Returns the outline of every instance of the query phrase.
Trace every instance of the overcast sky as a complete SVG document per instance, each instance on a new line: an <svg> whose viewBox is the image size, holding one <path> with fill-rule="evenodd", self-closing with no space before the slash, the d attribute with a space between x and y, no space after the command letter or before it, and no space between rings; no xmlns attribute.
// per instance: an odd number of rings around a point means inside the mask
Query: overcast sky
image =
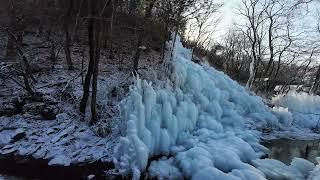
<svg viewBox="0 0 320 180"><path fill-rule="evenodd" d="M214 39L219 42L221 41L223 37L231 26L236 18L236 9L239 5L239 0L223 0L224 6L220 9L221 20L217 28L217 32Z"/></svg>
<svg viewBox="0 0 320 180"><path fill-rule="evenodd" d="M233 23L238 23L242 21L242 17L237 14L237 8L239 8L241 1L239 0L221 0L224 4L224 5L220 10L221 21L220 22L216 28L216 32L214 36L214 41L216 41L221 42L225 35L226 35L229 28L232 27ZM320 7L319 3L313 3L309 5L309 11L312 11L306 15L305 12L300 12L301 16L296 18L295 20L295 24L299 24L300 28L303 28L310 29L315 27L316 21L316 20L312 17L316 12L320 10L319 5ZM306 11L304 8L302 11Z"/></svg>

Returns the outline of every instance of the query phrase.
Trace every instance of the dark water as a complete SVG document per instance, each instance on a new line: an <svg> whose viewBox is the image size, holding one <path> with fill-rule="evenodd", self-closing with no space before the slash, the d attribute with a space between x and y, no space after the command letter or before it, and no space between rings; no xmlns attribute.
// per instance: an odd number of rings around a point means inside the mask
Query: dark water
<svg viewBox="0 0 320 180"><path fill-rule="evenodd" d="M81 167L51 167L47 166L47 162L31 161L30 160L23 163L22 164L18 163L17 158L4 159L0 158L0 180L19 180L42 179L85 179L90 174L95 174L98 178L103 172L103 171L112 168L104 164L96 163L89 165L85 165ZM316 164L315 158L320 156L320 140L301 140L279 139L263 142L261 143L270 150L268 156L268 158L276 159L281 161L286 164L289 165L294 157L304 158Z"/></svg>
<svg viewBox="0 0 320 180"><path fill-rule="evenodd" d="M31 180L31 179L20 177L11 176L3 175L0 174L0 180Z"/></svg>
<svg viewBox="0 0 320 180"><path fill-rule="evenodd" d="M67 167L61 166L48 166L48 160L40 160L29 157L16 156L12 155L13 156L0 156L0 180L32 180L36 179L55 180L86 179L90 175L94 175L98 179L109 179L104 172L108 170L115 168L112 163L96 161L91 163L72 165Z"/></svg>
<svg viewBox="0 0 320 180"><path fill-rule="evenodd" d="M289 165L293 158L296 157L303 158L308 160L316 164L317 164L316 160L315 159L316 157L320 157L320 140L300 140L280 139L276 139L278 140L273 140L266 142L261 143L270 150L269 155L268 153L268 158L276 159L281 161L286 164Z"/></svg>

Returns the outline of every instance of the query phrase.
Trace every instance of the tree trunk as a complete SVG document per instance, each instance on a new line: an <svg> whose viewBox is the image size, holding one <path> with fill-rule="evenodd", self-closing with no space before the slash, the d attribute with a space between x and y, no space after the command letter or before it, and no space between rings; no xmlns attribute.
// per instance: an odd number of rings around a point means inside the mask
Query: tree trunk
<svg viewBox="0 0 320 180"><path fill-rule="evenodd" d="M250 70L250 75L248 80L246 86L248 89L251 89L254 81L256 77L254 76L256 76L257 60L256 50L255 49L256 45L256 41L254 39L254 41L251 46L253 47L251 47L252 53L252 59L250 65L249 72Z"/></svg>
<svg viewBox="0 0 320 180"><path fill-rule="evenodd" d="M137 46L133 59L133 67L134 73L137 73L138 69L140 55L141 53L141 49L142 41L143 37L141 33L138 38Z"/></svg>
<svg viewBox="0 0 320 180"><path fill-rule="evenodd" d="M136 3L137 0L130 0L129 5L129 13L130 15L135 13L136 8L137 4L137 1Z"/></svg>
<svg viewBox="0 0 320 180"><path fill-rule="evenodd" d="M138 39L135 53L133 57L133 72L136 73L138 69L139 64L139 60L141 52L141 47L143 40L144 35L145 37L145 32L144 27L146 24L146 23L151 16L153 7L155 2L155 0L151 0L146 10L144 19L142 23L141 23L139 27L142 28L142 29L138 36Z"/></svg>
<svg viewBox="0 0 320 180"><path fill-rule="evenodd" d="M172 47L170 55L170 63L173 59L173 57L174 53L173 55L174 51L176 42L179 26L179 23L176 23L176 29L174 33L174 35ZM194 49L192 52L193 53ZM191 55L193 56L193 54Z"/></svg>
<svg viewBox="0 0 320 180"><path fill-rule="evenodd" d="M88 31L89 49L89 64L86 76L85 75L85 80L83 88L83 95L82 99L80 103L80 112L84 114L85 114L85 111L87 103L89 96L90 87L91 83L92 73L93 75L95 57L94 53L95 49L94 34L93 36L94 26L94 21L93 17L95 13L94 12L94 1L92 0L91 4L90 2L89 5L89 10L91 14L89 19L88 26Z"/></svg>
<svg viewBox="0 0 320 180"><path fill-rule="evenodd" d="M56 61L56 54L55 49L56 49L55 45L54 40L50 39L49 43L50 41L50 47L51 45L50 50L50 58L52 65L52 69L53 71Z"/></svg>
<svg viewBox="0 0 320 180"><path fill-rule="evenodd" d="M251 62L250 65L250 75L248 80L246 86L247 89L251 89L254 81L255 77L256 74L254 73L256 72L255 69L256 69L255 66L255 58L253 57Z"/></svg>
<svg viewBox="0 0 320 180"><path fill-rule="evenodd" d="M73 4L73 0L69 0L70 3L66 14L65 17L64 23L65 41L64 48L65 52L66 60L68 66L68 70L73 70L73 66L71 56L70 45L71 47L71 41L69 29L70 17L72 14Z"/></svg>
<svg viewBox="0 0 320 180"><path fill-rule="evenodd" d="M9 16L10 23L9 28L9 32L12 32L14 36L12 36L9 33L8 36L6 48L6 57L8 61L16 61L17 55L17 50L16 46L18 46L19 45L15 44L19 42L15 42L14 35L16 38L17 36L17 29L18 23L16 15L15 5L14 1L10 1L9 5L8 3L9 13L8 12Z"/></svg>
<svg viewBox="0 0 320 180"><path fill-rule="evenodd" d="M166 43L168 28L168 19L165 23L165 33L164 38L162 44L163 42L162 47L162 55L161 60L163 64L164 61L165 54L166 48Z"/></svg>
<svg viewBox="0 0 320 180"><path fill-rule="evenodd" d="M181 6L178 11L177 14L178 14L177 17L178 17L174 25L175 29L174 33L174 37L171 51L170 55L170 59L168 60L172 61L173 59L173 55L175 47L175 45L179 29L179 25L181 21L181 15L183 11L183 7ZM183 1L180 1L180 3L183 3ZM193 57L193 54L192 55Z"/></svg>
<svg viewBox="0 0 320 180"><path fill-rule="evenodd" d="M71 41L69 33L68 27L65 27L65 43L64 47L66 59L67 65L68 66L68 70L73 70L73 66L71 58L70 44Z"/></svg>
<svg viewBox="0 0 320 180"><path fill-rule="evenodd" d="M316 76L315 81L311 89L311 93L318 94L320 83L320 64L316 73Z"/></svg>
<svg viewBox="0 0 320 180"><path fill-rule="evenodd" d="M97 111L96 107L97 91L97 83L99 71L100 49L101 45L102 33L102 26L103 18L102 20L103 11L99 15L97 10L99 7L97 1L91 0L90 7L90 16L88 26L89 49L89 53L90 59L88 70L85 80L83 97L80 104L80 112L85 113L86 106L88 101L91 79L92 78L91 111L91 117L90 126L97 121ZM108 0L105 5L110 6L111 1L112 1L112 9L113 7L113 1ZM109 26L107 27L112 28L111 23L113 23L111 19ZM107 18L111 17L108 16Z"/></svg>
<svg viewBox="0 0 320 180"><path fill-rule="evenodd" d="M273 19L274 18L270 17L269 16L270 22L268 30L268 44L270 53L270 57L266 68L264 72L264 76L266 76L267 75L274 60L274 54L273 39L273 34L272 30L273 26Z"/></svg>
<svg viewBox="0 0 320 180"><path fill-rule="evenodd" d="M91 120L91 124L95 123L97 120L96 100L97 90L97 80L99 72L99 62L100 58L101 34L102 34L101 31L102 22L101 18L96 22L95 35L95 57L93 73L92 87L92 91L91 110L91 114L92 112Z"/></svg>

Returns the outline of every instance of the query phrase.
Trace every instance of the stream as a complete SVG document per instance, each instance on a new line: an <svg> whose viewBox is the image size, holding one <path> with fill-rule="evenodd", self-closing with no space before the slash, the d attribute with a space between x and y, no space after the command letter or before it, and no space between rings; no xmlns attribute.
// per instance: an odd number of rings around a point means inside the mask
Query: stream
<svg viewBox="0 0 320 180"><path fill-rule="evenodd" d="M12 156L0 156L0 180L22 180L43 179L50 180L50 179L54 180L59 179L86 179L90 176L92 176L96 179L106 179L105 171L115 168L112 163L96 161L89 163L72 165L70 166L48 166L48 160L35 159L30 157L26 157L18 156L10 155Z"/></svg>
<svg viewBox="0 0 320 180"><path fill-rule="evenodd" d="M87 164L82 166L58 167L48 166L47 164L48 162L44 160L38 160L20 157L15 157L5 158L1 157L0 160L0 180L20 180L43 179L86 179L89 174L94 174L96 178L106 178L101 174L105 174L102 172L113 167L111 164L106 164L99 162L95 162L91 164ZM280 139L273 140L262 142L262 144L270 150L268 154L268 158L276 159L281 161L286 164L289 165L293 158L297 157L306 159L316 164L315 158L319 156L320 158L320 140L302 140Z"/></svg>
<svg viewBox="0 0 320 180"><path fill-rule="evenodd" d="M316 160L315 159L316 157L320 157L320 140L301 140L281 139L278 139L269 141L261 143L270 150L268 154L268 158L276 159L288 165L289 165L294 157L297 157L306 159L316 164L317 164Z"/></svg>

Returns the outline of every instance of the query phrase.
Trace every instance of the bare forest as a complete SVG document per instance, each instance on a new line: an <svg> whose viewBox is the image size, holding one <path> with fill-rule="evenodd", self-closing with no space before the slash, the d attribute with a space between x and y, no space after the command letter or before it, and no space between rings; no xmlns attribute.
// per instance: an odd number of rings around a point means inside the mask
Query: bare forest
<svg viewBox="0 0 320 180"><path fill-rule="evenodd" d="M291 127L299 128L302 123L294 124L304 118L314 122L314 126L302 126L316 135L319 131L318 97L320 93L320 2L316 0L105 0L0 0L0 179L2 174L40 179L108 179L112 178L143 179L204 179L211 177L226 179L250 179L248 174L237 176L233 169L246 169L247 165L253 167L251 179L261 178L274 179L255 158L264 153L258 141L276 132L291 132ZM219 150L211 148L209 139L220 139L219 133L227 133L222 138L229 137L231 129L234 135L253 149L250 156L236 156L242 166L223 164L214 155ZM280 100L294 91L308 97L315 111L293 110L290 105L297 102ZM252 143L248 134L247 129L250 135L252 129L267 135L257 139L257 144ZM241 154L249 151L238 150L229 140L229 146L220 144L222 149L231 147L230 151ZM201 159L201 155L212 159L214 170L201 167L209 161ZM201 128L207 128L206 140L202 140ZM20 164L35 168L38 172L22 168ZM187 155L191 148L200 154ZM198 150L204 146L209 155ZM243 127L245 135L236 134ZM312 114L312 118L304 117L306 113ZM193 166L184 164L193 161ZM305 179L313 177L311 172ZM305 113L298 116L294 112ZM231 155L226 152L225 159ZM212 131L217 134L207 135ZM198 145L198 141L206 145Z"/></svg>

